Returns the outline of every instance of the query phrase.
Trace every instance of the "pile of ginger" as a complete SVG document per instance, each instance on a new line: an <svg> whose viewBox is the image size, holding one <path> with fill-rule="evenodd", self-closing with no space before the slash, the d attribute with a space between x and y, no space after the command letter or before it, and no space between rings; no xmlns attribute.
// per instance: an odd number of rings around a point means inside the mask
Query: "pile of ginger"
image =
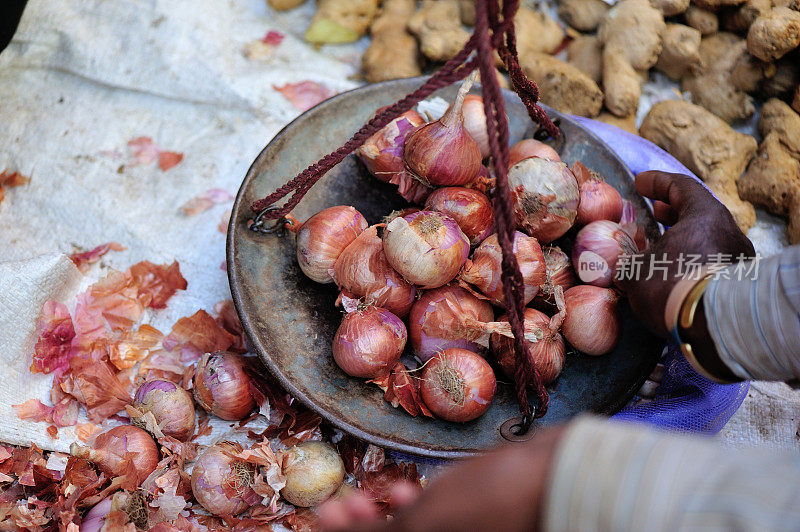
<svg viewBox="0 0 800 532"><path fill-rule="evenodd" d="M542 102L562 112L594 118L649 139L672 154L705 181L730 211L745 232L755 223L754 204L789 220L789 242L800 244L800 0L620 0L610 5L603 0L553 0L558 16L556 21L545 3L524 1L515 19L520 60L525 73L539 85ZM369 35L370 43L362 59L363 76L368 83L415 76L432 70L455 54L469 38L475 15L474 0L317 0L317 11L304 36L312 44L348 43ZM680 84L675 99L656 103L644 117L638 115L643 85L656 71ZM753 118L761 107L758 129L762 142L733 128ZM266 0L274 9L287 9L303 4L303 0Z"/></svg>

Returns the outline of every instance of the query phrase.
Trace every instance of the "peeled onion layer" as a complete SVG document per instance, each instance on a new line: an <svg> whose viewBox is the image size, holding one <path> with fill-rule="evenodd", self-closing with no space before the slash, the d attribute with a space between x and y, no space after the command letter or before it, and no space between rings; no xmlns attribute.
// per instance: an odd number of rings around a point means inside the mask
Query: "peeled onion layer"
<svg viewBox="0 0 800 532"><path fill-rule="evenodd" d="M564 235L575 222L580 196L577 180L565 163L536 157L522 160L509 169L508 180L514 203L514 210L518 227L526 233L537 238L540 243L550 243Z"/></svg>

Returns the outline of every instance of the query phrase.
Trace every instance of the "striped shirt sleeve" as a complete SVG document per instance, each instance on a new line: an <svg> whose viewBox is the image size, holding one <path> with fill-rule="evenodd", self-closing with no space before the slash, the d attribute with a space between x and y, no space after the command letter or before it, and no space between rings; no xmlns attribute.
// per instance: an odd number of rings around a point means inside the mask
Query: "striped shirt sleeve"
<svg viewBox="0 0 800 532"><path fill-rule="evenodd" d="M666 433L627 423L617 423L585 416L573 423L566 432L557 452L544 511L544 529L550 531L609 531L738 530L798 530L800 526L800 456L753 449L747 450L722 449L708 438Z"/></svg>
<svg viewBox="0 0 800 532"><path fill-rule="evenodd" d="M721 359L740 378L749 379L786 381L800 378L800 245L785 249L782 253L759 262L727 266L716 278L709 282L704 295L703 303L709 331Z"/></svg>

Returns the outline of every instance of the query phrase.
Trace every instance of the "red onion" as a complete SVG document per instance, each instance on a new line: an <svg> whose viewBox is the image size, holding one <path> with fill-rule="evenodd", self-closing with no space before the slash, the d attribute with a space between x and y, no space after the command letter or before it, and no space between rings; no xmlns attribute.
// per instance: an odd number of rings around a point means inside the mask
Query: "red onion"
<svg viewBox="0 0 800 532"><path fill-rule="evenodd" d="M493 312L490 303L479 299L459 286L447 285L426 292L414 303L409 316L409 335L414 353L422 362L426 362L436 353L449 348L460 348L480 353L486 352L488 345L488 326L493 320Z"/></svg>
<svg viewBox="0 0 800 532"><path fill-rule="evenodd" d="M469 255L470 246L467 238L453 219L445 214L433 211L420 211L403 217L392 220L385 228L383 238L384 251L389 264L408 282L424 288L435 288L443 285L455 278Z"/></svg>
<svg viewBox="0 0 800 532"><path fill-rule="evenodd" d="M575 224L584 225L597 220L609 220L619 223L623 208L623 202L620 193L612 186L607 183L597 174L578 161L573 164L572 171L579 183L580 199Z"/></svg>
<svg viewBox="0 0 800 532"><path fill-rule="evenodd" d="M509 169L508 180L513 194L515 214L518 226L527 233L535 237L542 243L550 243L565 234L576 220L579 198L579 189L574 175L564 163L536 157L530 157L519 162Z"/></svg>
<svg viewBox="0 0 800 532"><path fill-rule="evenodd" d="M251 486L254 479L255 469L251 464L231 456L242 452L243 448L239 443L224 441L206 449L195 462L191 477L191 486L193 495L202 506L210 513L221 516L231 516L241 513L252 505L261 502L262 498L255 493Z"/></svg>
<svg viewBox="0 0 800 532"><path fill-rule="evenodd" d="M352 241L368 227L366 220L356 209L350 206L337 206L325 209L312 216L297 231L296 241L298 262L302 271L311 279L320 283L327 283L334 282L329 272L339 255Z"/></svg>
<svg viewBox="0 0 800 532"><path fill-rule="evenodd" d="M489 157L490 151L483 100L480 95L469 94L465 96L462 110L464 118L464 126L476 142L478 146L483 159Z"/></svg>
<svg viewBox="0 0 800 532"><path fill-rule="evenodd" d="M475 419L485 413L490 406L496 391L496 379L490 366L483 358L468 350L456 348L450 348L438 353L431 358L425 366L421 378L421 393L423 401L434 414L446 420L456 422L465 422Z"/></svg>
<svg viewBox="0 0 800 532"><path fill-rule="evenodd" d="M572 257L573 265L580 280L585 283L602 287L608 287L612 285L618 258L624 254L635 254L637 250L636 245L630 236L615 222L600 220L588 224L578 232L573 246Z"/></svg>
<svg viewBox="0 0 800 532"><path fill-rule="evenodd" d="M470 78L460 88L456 99L440 119L422 126L408 135L404 147L403 160L408 173L426 186L451 186L464 185L474 180L480 169L482 157L479 146L465 127L462 109L465 97L472 83Z"/></svg>
<svg viewBox="0 0 800 532"><path fill-rule="evenodd" d="M131 458L133 467L138 479L137 485L143 481L157 467L159 460L159 452L156 444L152 437L145 431L137 427L129 425L123 425L112 428L96 437L92 447L84 447L74 442L70 447L70 452L73 456L87 460L93 463L103 472L110 476L120 476L130 471L118 471L119 467L127 457Z"/></svg>
<svg viewBox="0 0 800 532"><path fill-rule="evenodd" d="M395 315L383 308L370 306L362 310L357 310L346 315L335 335L332 348L334 359L341 369L351 376L365 378L373 378L393 367L400 358L407 340L407 332L404 323Z"/></svg>
<svg viewBox="0 0 800 532"><path fill-rule="evenodd" d="M542 249L546 266L546 279L545 283L541 285L534 301L538 307L542 306L549 310L555 305L554 296L556 287L560 286L564 292L573 286L577 283L569 256L557 246L548 246Z"/></svg>
<svg viewBox="0 0 800 532"><path fill-rule="evenodd" d="M281 491L281 495L293 505L301 507L310 507L319 505L326 500L342 486L345 474L344 463L335 449L328 444L320 441L305 441L291 448L286 453L286 461L282 471L286 478L286 485Z"/></svg>
<svg viewBox="0 0 800 532"><path fill-rule="evenodd" d="M204 410L225 420L234 421L242 419L248 415L255 408L256 404L249 391L250 382L241 356L226 352L218 352L213 354L205 354L198 362L195 370L193 391L195 399Z"/></svg>
<svg viewBox="0 0 800 532"><path fill-rule="evenodd" d="M482 193L487 196L490 195L496 184L496 178L492 176L489 170L486 166L482 165L475 179L471 182L463 186L466 188L472 189Z"/></svg>
<svg viewBox="0 0 800 532"><path fill-rule="evenodd" d="M538 370L545 385L554 381L562 371L566 355L564 340L558 331L564 318L565 311L561 310L551 318L539 311L531 308L526 308L524 316L524 329L529 355L533 363ZM499 364L509 378L514 379L516 365L515 360L514 339L508 335L495 333L491 335L492 351ZM563 303L560 296L561 292L557 290L558 298L563 309ZM499 321L508 321L507 316L503 316Z"/></svg>
<svg viewBox="0 0 800 532"><path fill-rule="evenodd" d="M455 220L473 246L480 243L492 233L494 225L493 209L489 198L484 194L476 190L462 187L445 187L436 190L426 200L425 209L440 212L446 214Z"/></svg>
<svg viewBox="0 0 800 532"><path fill-rule="evenodd" d="M191 395L183 388L168 380L153 379L145 382L138 388L135 394L133 406L143 414L152 413L161 431L165 435L184 441L193 434L195 426L195 408Z"/></svg>
<svg viewBox="0 0 800 532"><path fill-rule="evenodd" d="M80 532L100 532L105 523L107 517L112 508L113 497L109 496L99 502L93 507L89 511L83 519L80 525Z"/></svg>
<svg viewBox="0 0 800 532"><path fill-rule="evenodd" d="M333 267L333 276L341 292L342 301L346 310L351 311L357 307L359 302L384 308L401 318L407 315L415 298L416 290L414 286L405 281L401 275L390 266L386 256L381 238L377 236L377 226L372 226L365 231L342 252Z"/></svg>
<svg viewBox="0 0 800 532"><path fill-rule="evenodd" d="M501 265L502 259L502 251L495 233L481 243L475 251L471 260L467 261L460 276L460 280L475 287L495 304L501 307L505 306L503 287L501 279L502 271ZM525 288L524 295L525 304L531 301L538 291L540 286L546 282L546 268L543 252L537 240L516 230L512 249L517 259L522 275Z"/></svg>
<svg viewBox="0 0 800 532"><path fill-rule="evenodd" d="M602 355L612 351L617 344L621 336L622 325L618 305L621 296L614 290L587 285L580 285L569 289L564 294L566 310L566 317L563 323L563 333L568 342L580 352L590 355Z"/></svg>
<svg viewBox="0 0 800 532"><path fill-rule="evenodd" d="M414 179L406 173L403 159L403 149L407 136L416 128L426 123L425 119L413 109L405 112L367 140L356 152L370 173L382 181L398 185L398 192L408 201L414 203L422 203L431 190Z"/></svg>
<svg viewBox="0 0 800 532"><path fill-rule="evenodd" d="M523 139L510 147L508 154L508 167L510 168L522 160L531 157L538 157L554 161L561 161L560 157L556 151L550 146L540 141L533 139Z"/></svg>

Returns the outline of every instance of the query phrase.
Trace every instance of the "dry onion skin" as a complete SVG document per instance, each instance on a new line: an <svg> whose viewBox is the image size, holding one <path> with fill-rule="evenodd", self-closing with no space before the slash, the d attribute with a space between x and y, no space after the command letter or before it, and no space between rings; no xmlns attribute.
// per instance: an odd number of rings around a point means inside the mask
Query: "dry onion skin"
<svg viewBox="0 0 800 532"><path fill-rule="evenodd" d="M443 213L453 218L469 240L471 246L476 246L492 233L494 226L494 216L492 204L486 195L477 190L461 187L444 187L436 190L426 199L425 210L431 210Z"/></svg>
<svg viewBox="0 0 800 532"><path fill-rule="evenodd" d="M326 443L319 441L307 441L298 444L288 450L283 473L286 478L286 484L280 494L290 503L300 507L310 507L319 505L326 500L342 486L344 479L345 471L343 462L340 456L333 447Z"/></svg>
<svg viewBox="0 0 800 532"><path fill-rule="evenodd" d="M447 285L442 287L427 291L414 303L409 316L409 335L414 354L421 362L426 362L438 352L451 348L459 348L485 354L488 346L488 334L483 327L494 319L492 307L487 301L479 299L463 288L455 285Z"/></svg>
<svg viewBox="0 0 800 532"><path fill-rule="evenodd" d="M470 249L469 240L453 218L440 212L424 210L394 219L384 228L383 245L387 261L408 282L426 289L439 287L454 279L467 259Z"/></svg>
<svg viewBox="0 0 800 532"><path fill-rule="evenodd" d="M330 271L341 252L368 227L367 221L360 212L351 206L336 206L322 210L307 220L300 228L296 235L297 258L300 267L306 276L318 283L329 283L333 282Z"/></svg>
<svg viewBox="0 0 800 532"><path fill-rule="evenodd" d="M620 340L622 332L622 325L619 307L620 295L615 290L588 285L580 285L569 289L564 294L567 315L563 324L563 334L567 341L580 352L589 355L602 355L611 352Z"/></svg>
<svg viewBox="0 0 800 532"><path fill-rule="evenodd" d="M507 162L509 169L522 160L531 157L537 157L555 161L561 161L559 154L549 145L534 139L524 139L512 145L509 149Z"/></svg>
<svg viewBox="0 0 800 532"><path fill-rule="evenodd" d="M227 352L218 352L212 354L206 353L198 362L195 370L193 391L195 399L202 408L208 412L228 421L235 421L243 419L255 408L256 404L250 392L250 382L241 356Z"/></svg>
<svg viewBox="0 0 800 532"><path fill-rule="evenodd" d="M473 420L484 414L490 406L496 393L496 378L489 364L477 354L464 349L450 348L438 353L427 362L422 373L420 389L423 400L433 414L448 421L457 422L465 422Z"/></svg>
<svg viewBox="0 0 800 532"><path fill-rule="evenodd" d="M518 227L526 233L537 238L540 243L550 243L564 235L575 222L580 196L577 180L569 168L562 162L535 157L530 157L520 161L509 169L508 180L513 198L515 215Z"/></svg>
<svg viewBox="0 0 800 532"><path fill-rule="evenodd" d="M407 316L415 298L416 288L404 279L388 262L382 240L377 234L377 226L371 226L355 239L340 255L333 267L333 277L341 292L343 304L348 311L354 311L360 303L384 308L401 318Z"/></svg>
<svg viewBox="0 0 800 532"><path fill-rule="evenodd" d="M191 486L193 495L202 506L210 513L221 516L232 516L240 513L248 508L255 502L261 502L261 497L256 494L251 487L255 472L254 466L231 456L242 452L243 448L240 444L235 442L223 441L212 446L205 450L195 462L191 477Z"/></svg>
<svg viewBox="0 0 800 532"><path fill-rule="evenodd" d="M497 234L493 234L481 243L475 251L472 258L466 262L459 278L462 282L475 287L478 291L487 297L492 303L501 307L505 307L505 300L502 281L502 250L499 244ZM516 231L514 237L512 249L520 268L525 289L523 299L526 304L533 300L542 285L546 282L547 278L545 259L537 239Z"/></svg>
<svg viewBox="0 0 800 532"><path fill-rule="evenodd" d="M539 370L544 385L550 384L558 377L563 368L566 355L564 340L558 331L563 319L563 313L559 313L552 319L542 312L528 307L524 314L524 330L529 356L535 367ZM516 364L513 338L493 332L491 339L491 349L498 363L509 378L514 379ZM497 321L508 321L507 316L503 316Z"/></svg>
<svg viewBox="0 0 800 532"><path fill-rule="evenodd" d="M340 368L349 375L362 378L374 378L390 369L399 361L407 340L407 332L404 322L387 310L379 307L368 306L345 315L339 328L334 336L332 350L334 359Z"/></svg>
<svg viewBox="0 0 800 532"><path fill-rule="evenodd" d="M133 406L143 413L152 413L163 434L184 441L193 434L195 426L195 409L193 400L189 392L172 382L164 379L153 379L145 382L138 388L134 396Z"/></svg>
<svg viewBox="0 0 800 532"><path fill-rule="evenodd" d="M132 459L132 465L137 475L139 482L143 481L157 466L160 458L158 448L152 437L143 429L130 425L120 425L102 433L96 437L92 447L86 447L73 443L70 447L70 452L73 456L85 459L93 463L103 472L110 476L116 476L121 473L116 470L128 456Z"/></svg>

